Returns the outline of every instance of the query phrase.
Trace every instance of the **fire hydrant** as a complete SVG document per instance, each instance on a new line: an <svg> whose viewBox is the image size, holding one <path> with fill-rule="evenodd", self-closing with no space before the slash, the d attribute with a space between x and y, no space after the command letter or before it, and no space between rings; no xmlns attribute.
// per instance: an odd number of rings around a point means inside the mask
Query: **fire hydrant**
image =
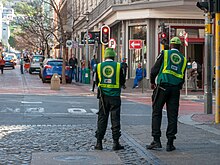
<svg viewBox="0 0 220 165"><path fill-rule="evenodd" d="M56 73L54 73L51 79L51 90L60 90L60 79L58 74Z"/></svg>

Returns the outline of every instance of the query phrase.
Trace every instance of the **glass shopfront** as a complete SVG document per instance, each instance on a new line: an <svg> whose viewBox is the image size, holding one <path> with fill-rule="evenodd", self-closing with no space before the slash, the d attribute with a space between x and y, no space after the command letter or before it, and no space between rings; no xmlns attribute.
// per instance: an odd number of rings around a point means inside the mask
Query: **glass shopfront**
<svg viewBox="0 0 220 165"><path fill-rule="evenodd" d="M146 49L147 31L147 26L145 25L137 25L135 26L129 26L129 40L137 40L135 39L142 40L144 43L144 48L142 49L133 49L129 50L129 59L130 77L135 77L135 72L138 65L138 63L140 63L144 62L144 66L146 69L146 56L147 58ZM144 51L144 61L142 61L142 51Z"/></svg>

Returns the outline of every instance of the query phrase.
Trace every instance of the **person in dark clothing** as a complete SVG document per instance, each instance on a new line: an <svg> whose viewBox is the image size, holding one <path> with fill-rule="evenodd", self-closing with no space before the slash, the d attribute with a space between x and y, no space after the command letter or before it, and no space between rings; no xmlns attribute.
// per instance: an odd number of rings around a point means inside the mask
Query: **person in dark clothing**
<svg viewBox="0 0 220 165"><path fill-rule="evenodd" d="M113 62L116 55L115 51L111 48L106 48L104 57L105 61L101 63L99 63L96 67L96 83L98 87L98 94L97 96L99 100L99 110L98 115L97 128L95 136L97 138L97 142L95 146L95 149L99 150L103 150L102 141L103 139L107 129L109 113L111 114L111 118L113 143L113 150L117 150L124 149L124 148L125 147L120 145L119 140L121 133L120 128L121 130L120 122L121 100L121 88L124 86L125 82L125 76L124 76L121 64L117 62Z"/></svg>
<svg viewBox="0 0 220 165"><path fill-rule="evenodd" d="M22 54L22 57L20 59L20 68L21 74L24 74L23 63L24 65L24 59Z"/></svg>
<svg viewBox="0 0 220 165"><path fill-rule="evenodd" d="M94 92L95 86L95 79L96 81L95 72L95 68L98 63L97 58L96 60L96 55L93 55L93 59L92 59L90 64L92 71L92 78L93 82L92 89L89 89L93 92Z"/></svg>
<svg viewBox="0 0 220 165"><path fill-rule="evenodd" d="M128 64L126 62L126 58L122 58L122 62L121 63L125 77L127 76L127 72Z"/></svg>
<svg viewBox="0 0 220 165"><path fill-rule="evenodd" d="M76 82L78 81L77 76L77 67L78 63L77 59L73 54L69 60L69 64L71 68L71 72L72 78L74 78Z"/></svg>
<svg viewBox="0 0 220 165"><path fill-rule="evenodd" d="M172 142L176 139L175 135L177 132L177 127L178 115L179 103L180 91L184 82L185 73L187 60L179 51L180 50L181 42L178 37L174 37L170 40L171 50L166 50L162 51L151 70L150 77L151 89L153 89L152 102L152 109L153 107L152 116L152 131L153 141L150 145L146 145L147 149L157 149L162 147L160 139L161 135L161 131L162 111L164 104L166 103L168 121L168 125L166 133L167 141L166 151L172 151L176 149ZM157 86L155 80L157 76Z"/></svg>

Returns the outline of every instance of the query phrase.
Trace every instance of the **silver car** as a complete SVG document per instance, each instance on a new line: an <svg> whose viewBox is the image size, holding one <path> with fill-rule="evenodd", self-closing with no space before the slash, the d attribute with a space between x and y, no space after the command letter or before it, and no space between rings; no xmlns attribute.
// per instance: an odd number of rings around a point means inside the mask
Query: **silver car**
<svg viewBox="0 0 220 165"><path fill-rule="evenodd" d="M44 56L40 55L35 55L31 58L29 72L31 74L34 72L39 72L40 70L40 63L42 63L44 59Z"/></svg>

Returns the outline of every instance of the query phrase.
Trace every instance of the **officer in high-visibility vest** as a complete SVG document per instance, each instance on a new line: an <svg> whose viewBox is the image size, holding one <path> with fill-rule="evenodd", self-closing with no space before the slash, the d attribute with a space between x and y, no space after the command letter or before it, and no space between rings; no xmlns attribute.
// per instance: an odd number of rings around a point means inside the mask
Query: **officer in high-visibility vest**
<svg viewBox="0 0 220 165"><path fill-rule="evenodd" d="M102 143L102 139L103 139L106 132L106 130L108 122L109 113L111 113L111 117L113 144L113 150L117 150L124 149L124 147L120 145L119 140L121 133L120 128L121 130L120 122L121 100L121 88L124 86L125 82L125 76L124 76L121 64L117 62L113 62L116 55L115 51L111 48L106 48L104 56L105 60L104 62L97 64L96 69L96 83L98 87L99 110L98 114L97 129L96 133L97 143L94 149L101 150L103 149Z"/></svg>
<svg viewBox="0 0 220 165"><path fill-rule="evenodd" d="M155 149L162 148L161 141L160 142L161 132L162 110L165 103L166 103L166 107L168 120L168 124L166 132L166 136L168 140L167 142L166 151L171 151L175 150L175 146L173 144L174 139L176 139L177 128L178 114L179 105L180 91L184 82L185 73L187 61L185 57L180 53L181 40L177 37L173 37L170 41L171 50L165 50L161 52L151 70L150 79L151 85L151 89L153 89L152 102L152 109L153 107L152 116L152 135L154 139L151 144L146 146L148 150L149 149ZM157 83L154 82L157 76Z"/></svg>

